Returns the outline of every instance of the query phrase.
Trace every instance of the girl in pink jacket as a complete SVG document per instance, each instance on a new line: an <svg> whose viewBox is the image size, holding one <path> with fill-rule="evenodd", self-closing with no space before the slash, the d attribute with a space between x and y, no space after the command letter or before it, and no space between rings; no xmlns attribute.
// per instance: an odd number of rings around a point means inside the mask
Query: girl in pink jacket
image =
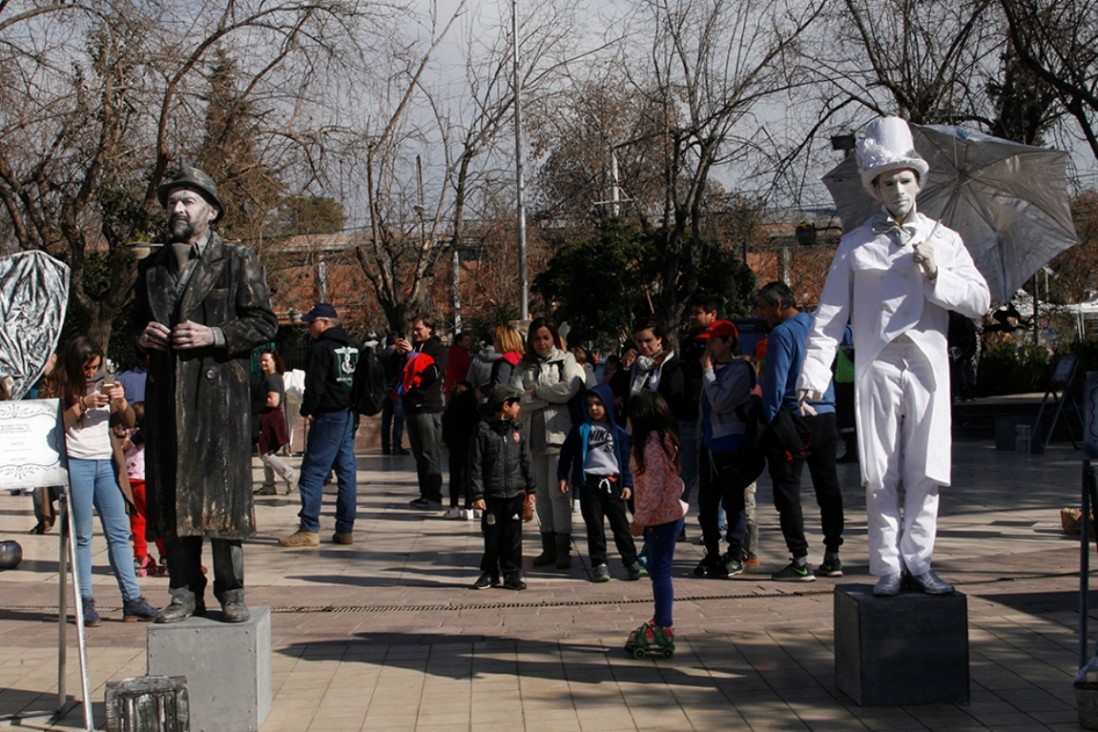
<svg viewBox="0 0 1098 732"><path fill-rule="evenodd" d="M655 392L642 390L628 401L626 413L629 430L633 438L630 464L634 477L634 516L630 531L633 536L645 536L648 553L647 567L652 583L655 610L653 619L631 633L625 649L639 658L655 651L669 658L674 652L672 564L677 537L682 531L688 506L682 499L684 485L680 477L680 457L681 445L676 431L677 423L664 399Z"/></svg>

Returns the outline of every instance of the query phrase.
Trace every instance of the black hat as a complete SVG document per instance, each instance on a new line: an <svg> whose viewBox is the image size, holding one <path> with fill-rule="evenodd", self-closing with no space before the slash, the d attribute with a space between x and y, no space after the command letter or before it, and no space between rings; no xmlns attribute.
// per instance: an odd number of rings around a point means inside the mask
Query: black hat
<svg viewBox="0 0 1098 732"><path fill-rule="evenodd" d="M488 398L488 408L493 413L499 412L507 401L520 401L524 393L515 388L500 384L492 388Z"/></svg>
<svg viewBox="0 0 1098 732"><path fill-rule="evenodd" d="M336 309L331 304L325 303L317 303L309 312L302 316L301 320L307 323L311 323L318 318L325 318L334 320L338 319Z"/></svg>
<svg viewBox="0 0 1098 732"><path fill-rule="evenodd" d="M171 190L178 188L185 188L198 192L209 203L217 209L217 214L212 221L220 219L224 209L217 195L217 186L211 177L203 171L185 163L180 163L179 169L172 179L161 183L157 191L158 199L162 206L167 206L167 197Z"/></svg>

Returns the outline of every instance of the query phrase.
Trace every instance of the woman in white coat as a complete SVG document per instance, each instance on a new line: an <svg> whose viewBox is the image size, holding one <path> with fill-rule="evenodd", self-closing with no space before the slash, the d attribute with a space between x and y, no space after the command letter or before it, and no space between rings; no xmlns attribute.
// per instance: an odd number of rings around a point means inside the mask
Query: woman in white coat
<svg viewBox="0 0 1098 732"><path fill-rule="evenodd" d="M569 403L584 388L585 374L565 345L554 323L547 318L537 318L531 322L528 333L526 354L521 364L521 389L525 392L521 404L521 417L531 449L532 466L536 488L536 507L540 528L543 552L532 560L534 566L554 565L560 569L570 569L572 495L558 489L557 464L560 450L573 424Z"/></svg>
<svg viewBox="0 0 1098 732"><path fill-rule="evenodd" d="M857 426L863 483L866 487L870 572L879 578L873 592L879 596L896 595L908 576L915 588L931 594L947 594L954 590L930 569L936 531L939 486L950 483L951 456L949 362L947 351L948 312L952 310L972 319L984 315L990 304L989 289L957 233L917 212L915 199L929 166L915 151L908 123L894 116L871 121L856 151L863 186L883 204L882 210L842 239L832 264L810 336L806 359L798 384L803 402L823 392L832 376L830 367L848 319L852 326L856 363L855 388ZM902 513L897 489L902 479L906 495Z"/></svg>

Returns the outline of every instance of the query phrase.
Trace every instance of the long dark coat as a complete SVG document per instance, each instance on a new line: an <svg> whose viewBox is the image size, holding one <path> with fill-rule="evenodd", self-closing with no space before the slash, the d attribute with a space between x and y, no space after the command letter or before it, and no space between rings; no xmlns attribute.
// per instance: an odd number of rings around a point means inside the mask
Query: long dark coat
<svg viewBox="0 0 1098 732"><path fill-rule="evenodd" d="M178 351L150 351L145 410L148 536L205 536L221 539L242 539L256 534L250 475L252 448L250 417L249 357L251 349L272 339L278 324L272 311L263 268L251 249L225 242L213 233L177 303L174 255L168 245L141 263L136 290L136 327L142 330L151 319L171 327L186 320L222 329L227 346Z"/></svg>

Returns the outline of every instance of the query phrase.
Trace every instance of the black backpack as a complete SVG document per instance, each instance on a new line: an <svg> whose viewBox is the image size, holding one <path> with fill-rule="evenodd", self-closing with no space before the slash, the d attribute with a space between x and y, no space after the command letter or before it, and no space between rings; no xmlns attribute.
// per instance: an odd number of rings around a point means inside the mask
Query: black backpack
<svg viewBox="0 0 1098 732"><path fill-rule="evenodd" d="M371 416L379 414L385 401L389 396L390 388L384 368L372 348L363 347L360 352L354 375L352 387L352 405L355 412L362 415Z"/></svg>
<svg viewBox="0 0 1098 732"><path fill-rule="evenodd" d="M756 381L755 369L750 362L741 361L751 372L751 395L749 401L736 407L737 418L745 424L744 438L739 449L730 455L725 467L734 475L735 486L745 488L757 479L765 468L766 462L763 438L766 427L763 421L762 399L754 392Z"/></svg>

